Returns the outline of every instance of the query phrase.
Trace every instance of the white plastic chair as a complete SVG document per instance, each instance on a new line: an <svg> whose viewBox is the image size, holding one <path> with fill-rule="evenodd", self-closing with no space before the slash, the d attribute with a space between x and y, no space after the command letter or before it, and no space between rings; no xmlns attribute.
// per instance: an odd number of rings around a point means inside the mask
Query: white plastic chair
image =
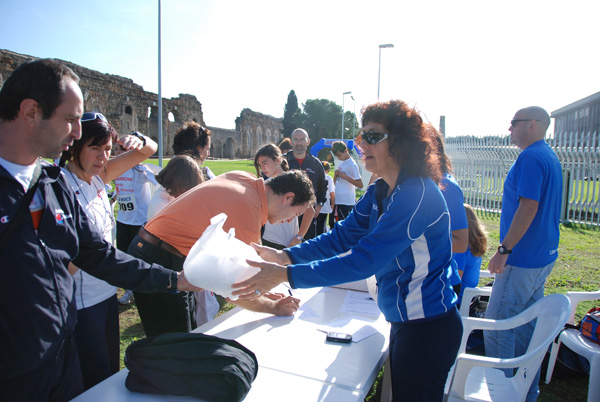
<svg viewBox="0 0 600 402"><path fill-rule="evenodd" d="M474 287L476 288L465 287L463 294L462 304L461 304L459 312L462 317L468 317L470 305L472 301L476 296L481 295L490 296L492 287L490 286L485 286L483 287ZM480 270L480 278L495 278L495 274L491 274L488 270Z"/></svg>
<svg viewBox="0 0 600 402"><path fill-rule="evenodd" d="M595 401L600 401L600 345L593 342L582 336L580 331L575 329L565 329L559 336L557 341L552 344L552 348L545 380L546 384L550 383L561 343L565 344L568 348L580 355L585 357L590 362L590 367L588 393L588 402ZM600 290L595 292L567 292L566 295L571 301L571 311L568 323L574 325L574 319L577 306L581 301L590 300L596 300L600 299Z"/></svg>
<svg viewBox="0 0 600 402"><path fill-rule="evenodd" d="M453 402L458 401L524 401L527 393L549 346L567 321L570 311L570 301L565 295L553 294L543 298L521 313L514 317L503 320L495 320L463 317L464 332L459 352L449 385L449 390L444 400ZM536 325L526 353L518 357L505 359L466 354L466 343L470 332L476 329L491 330L504 330L516 328L537 318ZM517 368L514 377L506 377L502 369L512 369Z"/></svg>
<svg viewBox="0 0 600 402"><path fill-rule="evenodd" d="M469 311L470 305L473 299L477 296L481 295L490 296L492 291L492 286L486 286L473 288L468 287L464 289L462 303L459 310L461 317L469 317Z"/></svg>

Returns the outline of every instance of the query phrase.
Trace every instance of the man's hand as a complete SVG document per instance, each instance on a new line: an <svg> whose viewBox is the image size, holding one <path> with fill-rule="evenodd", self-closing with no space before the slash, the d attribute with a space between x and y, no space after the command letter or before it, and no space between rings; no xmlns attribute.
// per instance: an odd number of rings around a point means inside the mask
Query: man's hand
<svg viewBox="0 0 600 402"><path fill-rule="evenodd" d="M508 254L500 254L497 250L496 253L493 255L488 264L488 268L490 273L493 274L499 274L503 273L505 267L508 256Z"/></svg>
<svg viewBox="0 0 600 402"><path fill-rule="evenodd" d="M289 296L282 299L275 301L274 309L272 313L278 316L289 316L294 314L298 310L300 301L299 299Z"/></svg>
<svg viewBox="0 0 600 402"><path fill-rule="evenodd" d="M282 316L289 316L294 314L298 310L300 301L299 299L289 296L285 296L280 294L266 293L259 297L253 300L242 299L238 299L234 301L228 298L227 301L238 306L254 312L259 312Z"/></svg>
<svg viewBox="0 0 600 402"><path fill-rule="evenodd" d="M195 286L188 282L183 271L179 271L177 275L177 290L184 291L189 291L198 292L204 290L204 289Z"/></svg>

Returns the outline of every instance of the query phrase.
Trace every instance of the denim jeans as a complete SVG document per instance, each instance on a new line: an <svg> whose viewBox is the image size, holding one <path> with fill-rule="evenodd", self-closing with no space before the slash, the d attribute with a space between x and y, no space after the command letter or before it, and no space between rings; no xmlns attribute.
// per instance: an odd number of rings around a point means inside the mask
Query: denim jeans
<svg viewBox="0 0 600 402"><path fill-rule="evenodd" d="M509 265L505 266L504 272L496 275L485 317L489 319L506 319L517 315L544 297L544 282L554 266L555 262L541 268L522 268ZM496 331L484 331L484 338L486 355L490 357L509 358L525 354L535 327L535 320L527 324L512 330ZM539 369L528 392L526 401L536 401L539 393L538 385L540 376ZM512 376L512 372L506 375Z"/></svg>

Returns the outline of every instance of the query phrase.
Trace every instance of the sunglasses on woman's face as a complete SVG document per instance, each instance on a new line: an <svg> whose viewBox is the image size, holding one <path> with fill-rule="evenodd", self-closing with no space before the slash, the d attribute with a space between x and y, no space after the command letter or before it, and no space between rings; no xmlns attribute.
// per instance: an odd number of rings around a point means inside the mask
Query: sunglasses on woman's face
<svg viewBox="0 0 600 402"><path fill-rule="evenodd" d="M107 122L105 116L100 113L86 112L82 115L82 116L80 120L82 122L98 120L98 119Z"/></svg>
<svg viewBox="0 0 600 402"><path fill-rule="evenodd" d="M362 140L371 145L373 145L381 142L388 138L388 134L386 133L374 132L364 132L360 134L361 140Z"/></svg>

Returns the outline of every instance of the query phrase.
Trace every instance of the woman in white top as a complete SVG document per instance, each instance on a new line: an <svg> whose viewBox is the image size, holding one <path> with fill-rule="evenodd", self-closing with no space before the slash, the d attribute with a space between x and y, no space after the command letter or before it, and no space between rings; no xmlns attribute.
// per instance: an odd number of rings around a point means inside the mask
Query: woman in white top
<svg viewBox="0 0 600 402"><path fill-rule="evenodd" d="M156 177L156 180L162 190L160 194L153 196L148 209L147 219L149 220L167 204L185 192L204 181L204 176L201 168L195 160L189 156L185 155L179 155L170 160L165 168L161 170Z"/></svg>
<svg viewBox="0 0 600 402"><path fill-rule="evenodd" d="M81 119L82 125L82 137L73 144L62 156L62 161L69 161L63 171L89 219L104 236L106 241L113 243L114 214L106 193L105 185L129 169L151 156L157 150L157 144L149 138L136 133L117 139L118 134L101 113L84 113ZM119 370L119 339L118 308L115 287L82 271L70 263L69 269L75 281L76 302L78 311L78 320L75 330L75 335L84 383L86 390ZM112 146L116 140L127 152L109 160Z"/></svg>
<svg viewBox="0 0 600 402"><path fill-rule="evenodd" d="M215 177L214 173L206 166L202 166L210 154L211 140L211 131L197 123L192 121L184 123L178 130L174 136L173 141L173 153L175 156L184 155L188 155L196 161L202 172L204 181L209 180ZM151 200L147 218L149 220L159 211L173 199L164 186L158 186Z"/></svg>
<svg viewBox="0 0 600 402"><path fill-rule="evenodd" d="M299 228L298 218L294 217L288 222L273 224L266 222L262 236L262 243L269 246L280 250L287 247L290 247L303 241L308 227ZM275 145L271 143L263 146L257 152L254 160L255 168L260 171L269 179L289 170L287 159L282 154L279 148ZM314 210L311 206L305 213L310 213L311 209L314 216Z"/></svg>
<svg viewBox="0 0 600 402"><path fill-rule="evenodd" d="M125 172L114 180L118 211L116 221L116 236L117 248L123 252L127 252L129 245L140 229L146 222L148 207L157 184L155 176L160 170L158 166L151 164L140 163ZM119 304L129 304L133 297L133 292L130 290L125 290L125 292L119 300ZM119 143L114 148L114 155L117 156L126 151Z"/></svg>
<svg viewBox="0 0 600 402"><path fill-rule="evenodd" d="M323 233L329 231L326 228L326 221L330 231L334 225L334 214L333 207L335 204L335 186L332 178L329 174L330 168L329 162L325 161L322 162L325 174L325 178L327 182L327 186L326 201L323 205L319 215L317 218L317 222L316 235L318 236Z"/></svg>
<svg viewBox="0 0 600 402"><path fill-rule="evenodd" d="M130 244L142 225L146 224L148 207L157 185L156 174L160 172L160 167L151 164L140 163L125 172L115 179L116 196L116 200L118 204L117 223L117 247L122 251L126 252ZM117 156L126 151L121 145L117 145L114 149L114 155Z"/></svg>
<svg viewBox="0 0 600 402"><path fill-rule="evenodd" d="M209 180L215 177L214 173L207 167L202 165L206 159L210 155L211 139L211 131L196 122L191 121L183 124L178 130L173 138L173 152L175 156L184 155L188 155L196 161L201 171L204 180ZM194 299L189 301L195 312L195 316L196 322L194 326L198 326L213 319L218 312L219 304L214 294L208 291L202 291L198 292L194 292ZM156 190L152 198L148 212L148 221L152 217L171 201L173 196L165 187L161 185Z"/></svg>

